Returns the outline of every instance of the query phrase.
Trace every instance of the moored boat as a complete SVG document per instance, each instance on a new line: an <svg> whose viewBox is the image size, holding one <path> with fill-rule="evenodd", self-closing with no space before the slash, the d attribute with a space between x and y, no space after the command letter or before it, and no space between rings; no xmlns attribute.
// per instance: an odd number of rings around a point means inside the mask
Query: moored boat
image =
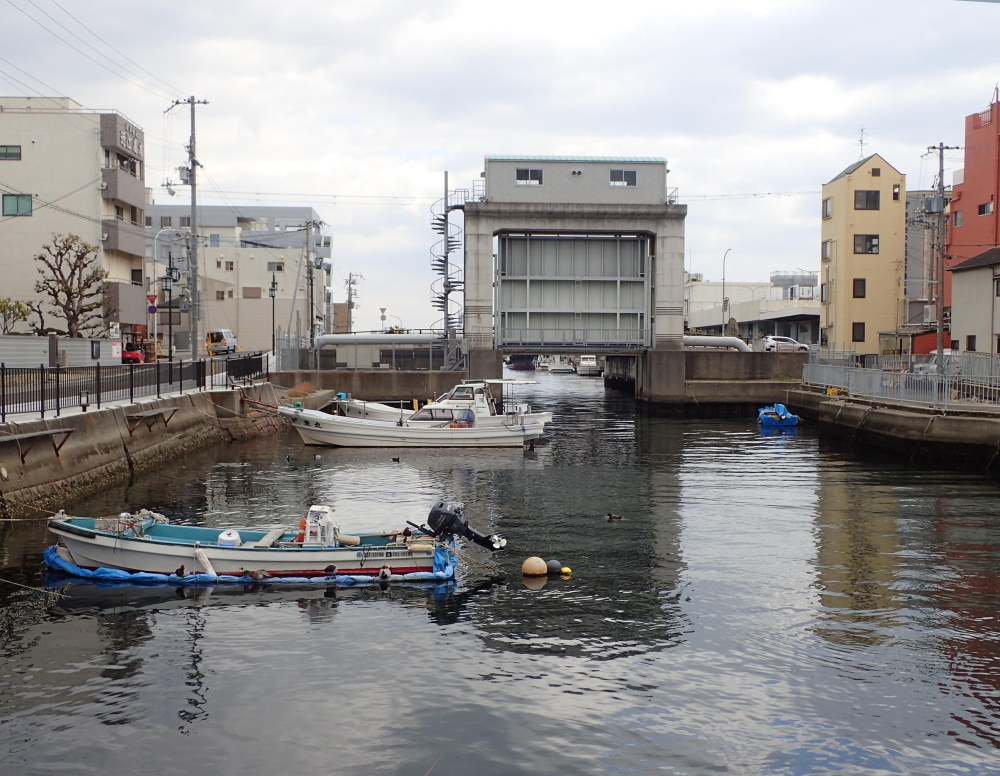
<svg viewBox="0 0 1000 776"><path fill-rule="evenodd" d="M576 365L576 371L578 375L585 376L597 376L602 373L602 369L595 355L581 355L579 361Z"/></svg>
<svg viewBox="0 0 1000 776"><path fill-rule="evenodd" d="M544 429L543 423L526 421L520 416L511 416L498 425L478 426L473 410L455 410L448 419L430 424L401 421L393 423L333 415L300 407L278 407L278 413L289 419L305 444L350 447L520 447L540 437Z"/></svg>
<svg viewBox="0 0 1000 776"><path fill-rule="evenodd" d="M223 529L170 524L162 515L146 510L110 518L75 517L60 512L48 521L48 529L59 538L57 553L61 559L84 570L104 569L121 572L161 575L182 579L189 575L246 577L256 580L271 577L375 576L392 579L445 579L454 576L453 552L455 536L464 537L492 550L505 546L505 541L495 536L485 536L469 526L459 505L439 502L431 509L426 526L411 530L350 535L341 533L329 506L313 505L297 527Z"/></svg>
<svg viewBox="0 0 1000 776"><path fill-rule="evenodd" d="M758 415L757 422L763 428L789 428L797 426L799 420L798 416L789 412L784 404L773 404L775 405L765 407L758 409Z"/></svg>

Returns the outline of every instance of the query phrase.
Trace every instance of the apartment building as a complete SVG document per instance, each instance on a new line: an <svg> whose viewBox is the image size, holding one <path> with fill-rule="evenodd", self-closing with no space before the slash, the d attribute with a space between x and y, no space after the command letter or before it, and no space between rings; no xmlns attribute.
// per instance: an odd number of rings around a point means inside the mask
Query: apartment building
<svg viewBox="0 0 1000 776"><path fill-rule="evenodd" d="M106 318L110 329L143 332L147 321L142 265L145 252L144 221L144 131L117 111L89 110L67 97L0 97L0 190L2 194L2 216L0 220L0 275L3 279L3 296L27 302L40 298L33 289L38 276L34 259L55 236L73 234L98 247L98 263L109 272L105 290L107 299ZM59 320L47 320L48 325L59 327ZM18 330L29 330L25 323Z"/></svg>
<svg viewBox="0 0 1000 776"><path fill-rule="evenodd" d="M236 333L241 348L269 350L272 342L272 328L303 337L332 331L331 239L314 226L322 219L311 207L229 206L198 206L198 286L202 309L199 327L201 334L211 329L228 329ZM158 317L152 334L165 352L170 334L176 351L190 351L190 316L193 311L190 296L190 269L188 264L191 206L149 203L145 212L145 258L144 285L157 297ZM176 282L163 283L173 269ZM273 282L276 291L273 300L269 293Z"/></svg>
<svg viewBox="0 0 1000 776"><path fill-rule="evenodd" d="M902 313L906 228L905 201L905 177L876 153L849 166L822 187L820 305L820 343L851 349L860 354L879 353L879 333L897 329Z"/></svg>

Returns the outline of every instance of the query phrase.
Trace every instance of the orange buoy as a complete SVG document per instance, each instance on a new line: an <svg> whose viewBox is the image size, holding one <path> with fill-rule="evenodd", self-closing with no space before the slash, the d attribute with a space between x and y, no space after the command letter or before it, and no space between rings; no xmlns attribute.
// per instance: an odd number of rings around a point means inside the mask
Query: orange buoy
<svg viewBox="0 0 1000 776"><path fill-rule="evenodd" d="M541 557L533 556L526 559L522 565L522 574L526 576L540 576L547 575L548 571L546 562Z"/></svg>

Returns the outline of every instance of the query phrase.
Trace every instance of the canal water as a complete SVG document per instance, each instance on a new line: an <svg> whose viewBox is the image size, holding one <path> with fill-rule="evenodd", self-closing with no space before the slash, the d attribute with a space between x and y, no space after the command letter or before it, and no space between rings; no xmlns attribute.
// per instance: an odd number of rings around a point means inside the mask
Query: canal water
<svg viewBox="0 0 1000 776"><path fill-rule="evenodd" d="M979 474L924 468L826 443L807 424L794 435L762 436L751 421L662 419L637 416L628 397L604 390L600 378L540 374L519 396L557 414L543 442L530 451L304 449L293 432L205 451L67 507L81 515L153 507L176 521L221 526L294 522L312 502L332 504L345 531L421 522L436 499L462 501L474 526L506 535L508 548L491 559L477 549L454 584L366 589L251 587L178 592L168 588L103 588L79 582L60 586L61 598L0 583L0 774L230 773L455 775L569 774L1000 774L1000 513L997 481ZM40 586L44 527L17 522L0 528L0 578ZM519 566L530 555L559 559L572 575L524 581Z"/></svg>

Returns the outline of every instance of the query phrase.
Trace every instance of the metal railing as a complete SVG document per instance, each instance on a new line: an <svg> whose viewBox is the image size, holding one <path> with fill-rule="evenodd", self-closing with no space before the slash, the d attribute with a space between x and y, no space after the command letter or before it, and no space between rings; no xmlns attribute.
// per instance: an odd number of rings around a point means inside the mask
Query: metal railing
<svg viewBox="0 0 1000 776"><path fill-rule="evenodd" d="M1000 404L1000 376L990 377L926 373L815 364L806 364L803 373L803 383L817 387L834 387L852 397L943 409L986 407L994 408Z"/></svg>
<svg viewBox="0 0 1000 776"><path fill-rule="evenodd" d="M43 420L48 412L58 417L63 409L78 407L101 407L104 403L127 400L132 403L138 397L207 390L267 378L266 357L261 353L249 353L226 358L171 362L159 361L149 364L98 365L83 367L53 367L15 368L0 364L0 422L6 422L8 415L38 413Z"/></svg>
<svg viewBox="0 0 1000 776"><path fill-rule="evenodd" d="M562 346L643 348L648 346L649 336L649 329L636 329L532 328L525 329L515 328L500 329L500 345L521 347L540 346L558 347Z"/></svg>

